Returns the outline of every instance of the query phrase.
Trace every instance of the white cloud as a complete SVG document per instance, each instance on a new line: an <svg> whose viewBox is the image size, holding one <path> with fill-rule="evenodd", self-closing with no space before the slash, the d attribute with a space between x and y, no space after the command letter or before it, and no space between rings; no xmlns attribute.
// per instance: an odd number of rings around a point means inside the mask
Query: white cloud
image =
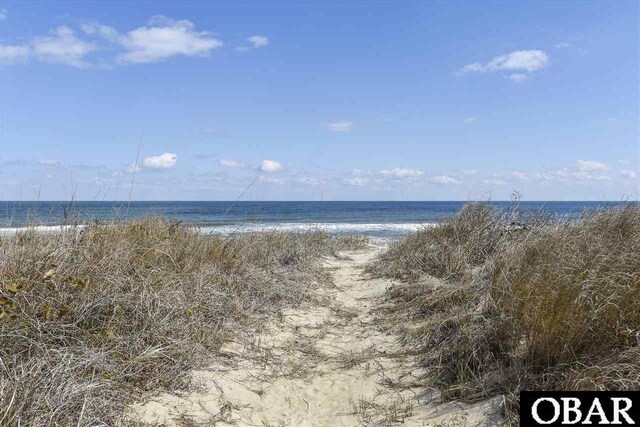
<svg viewBox="0 0 640 427"><path fill-rule="evenodd" d="M330 131L335 132L348 132L352 130L353 128L353 124L351 121L345 120L340 120L342 121L337 121L326 123L326 126Z"/></svg>
<svg viewBox="0 0 640 427"><path fill-rule="evenodd" d="M224 159L220 159L222 160L219 160L219 165L224 167L233 168L240 168L244 166L244 163L240 161Z"/></svg>
<svg viewBox="0 0 640 427"><path fill-rule="evenodd" d="M181 20L177 21L163 16L154 16L146 26L134 29L118 39L120 44L125 47L126 52L118 55L117 60L123 63L148 63L161 61L176 55L193 56L207 56L211 50L219 48L223 45L223 42L212 37L210 33L205 31L197 32L193 23L187 20Z"/></svg>
<svg viewBox="0 0 640 427"><path fill-rule="evenodd" d="M115 58L115 62L124 64L135 63L148 63L161 61L177 55L190 56L208 56L212 50L222 46L223 42L213 37L208 31L196 31L193 23L187 20L175 20L162 16L153 16L146 25L122 34L115 28L92 21L81 23L80 27L87 36L94 38L91 42L78 37L71 28L64 26L51 30L51 35L35 37L28 43L20 45L0 45L0 58L3 64L11 64L24 62L31 56L44 61L65 64L77 67L88 67L92 65L84 59L89 54L101 48L105 51L115 51L95 43L98 37L118 47L119 54ZM114 58L102 58L98 66L108 68L114 62ZM258 44L265 42L257 40Z"/></svg>
<svg viewBox="0 0 640 427"><path fill-rule="evenodd" d="M517 83L519 83L528 79L528 77L526 74L518 73L514 73L510 75L509 74L509 79Z"/></svg>
<svg viewBox="0 0 640 427"><path fill-rule="evenodd" d="M177 155L172 153L164 153L160 155L148 157L143 160L143 164L145 167L157 169L167 169L172 168L176 165L177 159Z"/></svg>
<svg viewBox="0 0 640 427"><path fill-rule="evenodd" d="M462 170L462 174L467 175L473 175L477 174L477 171L474 169L464 169L466 170Z"/></svg>
<svg viewBox="0 0 640 427"><path fill-rule="evenodd" d="M0 21L6 20L8 16L8 12L7 9L0 9Z"/></svg>
<svg viewBox="0 0 640 427"><path fill-rule="evenodd" d="M607 164L600 162L588 160L577 160L578 170L581 172L587 172L604 171L608 170L609 166Z"/></svg>
<svg viewBox="0 0 640 427"><path fill-rule="evenodd" d="M555 48L567 48L573 46L570 43L566 42L560 42L556 44L555 43Z"/></svg>
<svg viewBox="0 0 640 427"><path fill-rule="evenodd" d="M269 40L268 37L259 35L253 35L255 36L248 37L247 40L248 41L252 43L254 48L264 47L265 46L269 44Z"/></svg>
<svg viewBox="0 0 640 427"><path fill-rule="evenodd" d="M245 46L240 46L235 49L239 52L246 52L250 50L250 48Z"/></svg>
<svg viewBox="0 0 640 427"><path fill-rule="evenodd" d="M423 175L423 172L421 171L410 169L406 169L396 168L392 170L383 170L381 173L384 175L392 176L396 178L415 178Z"/></svg>
<svg viewBox="0 0 640 427"><path fill-rule="evenodd" d="M461 75L469 73L481 73L501 71L520 71L520 73L514 73L509 78L515 81L523 81L521 75L523 72L530 73L545 67L548 63L548 56L544 51L538 50L520 50L496 57L486 64L476 63L469 64L456 72L456 74Z"/></svg>
<svg viewBox="0 0 640 427"><path fill-rule="evenodd" d="M464 123L468 123L466 124L472 123L476 121L477 121L477 117L473 116L472 117L468 117L464 119Z"/></svg>
<svg viewBox="0 0 640 427"><path fill-rule="evenodd" d="M637 178L638 175L635 172L627 170L622 170L620 173L621 176L626 178L633 179Z"/></svg>
<svg viewBox="0 0 640 427"><path fill-rule="evenodd" d="M38 164L43 165L57 165L58 163L58 161L56 160L44 159L46 160L40 160L39 159Z"/></svg>
<svg viewBox="0 0 640 427"><path fill-rule="evenodd" d="M623 160L618 160L618 163L625 165L630 165L632 163L631 160L625 159L621 159Z"/></svg>
<svg viewBox="0 0 640 427"><path fill-rule="evenodd" d="M85 56L98 48L94 44L82 40L75 36L73 30L66 26L61 26L51 31L53 35L42 37L35 37L32 42L34 55L39 59L55 63L60 63L76 67L85 67L90 65L83 60Z"/></svg>
<svg viewBox="0 0 640 427"><path fill-rule="evenodd" d="M277 172L283 169L282 165L279 162L271 160L263 160L260 165L259 168L260 171L270 173Z"/></svg>
<svg viewBox="0 0 640 427"><path fill-rule="evenodd" d="M29 46L23 45L4 45L0 44L0 60L3 65L22 63L26 62L30 55L31 51Z"/></svg>
<svg viewBox="0 0 640 427"><path fill-rule="evenodd" d="M454 184L459 184L460 182L456 179L450 176L446 175L443 175L439 176L435 176L430 178L430 181L434 183L443 185Z"/></svg>
<svg viewBox="0 0 640 427"><path fill-rule="evenodd" d="M369 179L365 177L351 177L353 178L348 178L344 180L346 183L351 185L358 186L363 186L369 183Z"/></svg>
<svg viewBox="0 0 640 427"><path fill-rule="evenodd" d="M493 59L488 65L488 70L521 70L529 72L533 72L546 66L548 62L548 57L545 52L538 50L528 50L526 51L517 51Z"/></svg>

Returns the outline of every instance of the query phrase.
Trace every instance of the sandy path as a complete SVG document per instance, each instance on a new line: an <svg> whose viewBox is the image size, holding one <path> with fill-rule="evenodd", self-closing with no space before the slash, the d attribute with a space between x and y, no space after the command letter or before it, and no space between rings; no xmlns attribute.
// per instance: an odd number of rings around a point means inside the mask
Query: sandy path
<svg viewBox="0 0 640 427"><path fill-rule="evenodd" d="M419 387L417 380L422 373L413 356L402 352L396 336L384 331L375 314L384 303L383 296L391 281L383 279L363 280L362 267L374 258L378 249L372 248L365 251L345 253L343 259L327 259L324 264L333 277L333 286L318 288L317 302L284 311L281 321L267 325L264 332L251 343L230 343L222 349L228 357L228 362L191 373L199 386L197 390L180 396L165 394L132 408L137 418L151 425L178 426L222 425L285 426L425 425L442 426L496 425L496 402L486 402L472 406L455 403L440 403L436 392Z"/></svg>

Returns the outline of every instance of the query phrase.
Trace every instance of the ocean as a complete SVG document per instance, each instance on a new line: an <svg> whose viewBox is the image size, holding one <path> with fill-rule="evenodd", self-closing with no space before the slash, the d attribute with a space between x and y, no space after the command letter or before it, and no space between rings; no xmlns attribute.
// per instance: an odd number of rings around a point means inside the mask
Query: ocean
<svg viewBox="0 0 640 427"><path fill-rule="evenodd" d="M151 215L159 215L197 227L203 232L224 234L268 230L298 230L322 229L334 234L362 234L381 239L393 239L442 221L460 210L466 202L450 201L414 201L410 202L388 201L290 202L267 201L261 202L186 202L182 201L164 202L131 202L127 212L127 202L54 202L50 201L30 202L6 201L0 203L0 227L5 233L27 226L38 226L43 230L52 230L61 225L102 221L107 222L145 217ZM619 202L585 202L529 201L519 203L518 209L524 214L541 211L560 217L577 217L586 209L594 209L604 206L614 206ZM506 210L511 206L511 202L490 202L496 206Z"/></svg>

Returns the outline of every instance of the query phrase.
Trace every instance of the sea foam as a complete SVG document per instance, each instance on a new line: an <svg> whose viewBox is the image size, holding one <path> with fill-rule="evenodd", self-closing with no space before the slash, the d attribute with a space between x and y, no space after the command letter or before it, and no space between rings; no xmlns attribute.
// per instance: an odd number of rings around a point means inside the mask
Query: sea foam
<svg viewBox="0 0 640 427"><path fill-rule="evenodd" d="M233 234L276 231L284 232L288 231L297 232L324 231L333 234L339 234L343 235L358 234L368 235L373 237L386 238L400 237L422 229L432 227L436 223L314 223L284 222L282 223L250 223L215 225L200 226L194 225L194 229L203 234L221 234L227 236ZM10 236L18 233L31 231L46 234L57 233L68 230L81 230L85 225L39 225L37 226L13 227L0 228L0 236Z"/></svg>
<svg viewBox="0 0 640 427"><path fill-rule="evenodd" d="M435 225L434 223L292 223L266 223L228 224L217 226L203 226L198 228L201 232L226 234L271 231L293 231L302 232L319 230L337 234L392 234L397 235L406 234L417 231L421 229L431 227Z"/></svg>

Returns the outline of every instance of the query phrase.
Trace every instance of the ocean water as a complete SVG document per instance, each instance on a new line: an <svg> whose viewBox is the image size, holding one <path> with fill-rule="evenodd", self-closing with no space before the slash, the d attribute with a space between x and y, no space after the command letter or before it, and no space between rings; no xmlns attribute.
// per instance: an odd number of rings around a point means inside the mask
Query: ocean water
<svg viewBox="0 0 640 427"><path fill-rule="evenodd" d="M440 222L459 211L466 203L454 201L446 202L430 201L400 202L396 201L382 202L353 202L349 201L327 202L244 202L132 202L127 210L127 202L28 202L6 201L0 203L0 227L5 234L27 226L36 226L43 231L53 231L66 224L82 224L98 220L108 222L145 217L151 215L160 215L198 227L203 232L224 234L268 230L299 230L322 229L335 234L363 234L382 239L393 239ZM586 209L594 209L604 206L615 206L617 202L541 202L520 202L518 208L523 215L541 211L561 217L577 217ZM509 209L511 202L491 202L497 207Z"/></svg>

